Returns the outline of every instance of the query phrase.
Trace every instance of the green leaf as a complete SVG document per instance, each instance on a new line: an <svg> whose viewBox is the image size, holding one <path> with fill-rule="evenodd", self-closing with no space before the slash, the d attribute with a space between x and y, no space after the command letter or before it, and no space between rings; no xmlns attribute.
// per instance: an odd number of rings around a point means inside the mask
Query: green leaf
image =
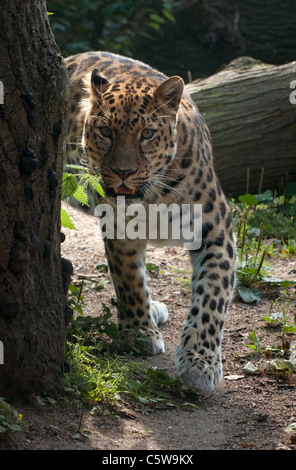
<svg viewBox="0 0 296 470"><path fill-rule="evenodd" d="M150 13L152 14L149 14L150 19L154 22L162 24L165 24L165 20L160 16L154 13Z"/></svg>
<svg viewBox="0 0 296 470"><path fill-rule="evenodd" d="M254 330L250 333L249 338L249 340L255 345L256 349L260 350L260 342L257 337L255 332Z"/></svg>
<svg viewBox="0 0 296 470"><path fill-rule="evenodd" d="M73 195L74 198L80 203L89 207L88 200L88 195L84 187L80 186L78 186Z"/></svg>
<svg viewBox="0 0 296 470"><path fill-rule="evenodd" d="M63 175L62 188L62 194L61 198L63 199L67 199L71 197L75 192L78 186L77 180L75 176L75 175L68 173L64 173Z"/></svg>
<svg viewBox="0 0 296 470"><path fill-rule="evenodd" d="M65 209L61 208L61 225L65 228L69 228L74 230L78 230L77 229L74 224L74 223L69 215Z"/></svg>
<svg viewBox="0 0 296 470"><path fill-rule="evenodd" d="M243 372L247 375L254 375L259 369L250 362L249 362L242 368Z"/></svg>
<svg viewBox="0 0 296 470"><path fill-rule="evenodd" d="M117 325L113 322L114 323L109 323L105 324L105 331L106 335L110 337L111 339L115 340L119 339L120 335L119 336L119 331Z"/></svg>
<svg viewBox="0 0 296 470"><path fill-rule="evenodd" d="M143 405L147 405L151 403L151 399L150 398L142 397L140 394L138 397L139 402Z"/></svg>
<svg viewBox="0 0 296 470"><path fill-rule="evenodd" d="M176 23L176 19L175 18L169 10L163 9L162 12L165 17L171 21L175 23Z"/></svg>
<svg viewBox="0 0 296 470"><path fill-rule="evenodd" d="M254 288L250 288L245 286L241 286L238 290L240 296L245 303L260 302L261 300L261 296L260 292L256 289Z"/></svg>
<svg viewBox="0 0 296 470"><path fill-rule="evenodd" d="M273 193L271 190L266 190L264 193L256 194L255 197L258 203L263 203L267 204L268 203L272 203L274 198Z"/></svg>
<svg viewBox="0 0 296 470"><path fill-rule="evenodd" d="M150 22L149 21L148 26L149 26L153 29L157 31L158 31L162 28L161 27L158 23Z"/></svg>
<svg viewBox="0 0 296 470"><path fill-rule="evenodd" d="M106 272L108 272L108 265L107 263L104 263L100 264L96 266L96 270Z"/></svg>
<svg viewBox="0 0 296 470"><path fill-rule="evenodd" d="M256 335L255 331L252 331L249 336L249 340L250 340L252 344L249 344L243 343L243 345L255 351L256 352L260 352L261 348L260 342L259 341Z"/></svg>
<svg viewBox="0 0 296 470"><path fill-rule="evenodd" d="M188 402L184 402L182 405L182 406L186 406L194 408L196 408L197 410L198 406L192 403Z"/></svg>
<svg viewBox="0 0 296 470"><path fill-rule="evenodd" d="M67 168L78 170L85 171L85 172L89 171L89 168L84 166L72 164L68 164L64 166Z"/></svg>
<svg viewBox="0 0 296 470"><path fill-rule="evenodd" d="M44 406L46 405L46 403L44 399L39 396L35 396L35 398L39 405Z"/></svg>
<svg viewBox="0 0 296 470"><path fill-rule="evenodd" d="M95 188L95 189L99 194L101 197L105 198L105 194L103 189L101 185L102 184L97 184Z"/></svg>
<svg viewBox="0 0 296 470"><path fill-rule="evenodd" d="M105 285L109 283L109 279L104 278L99 281L100 282L95 283L95 286L94 286L96 290L100 290L104 289Z"/></svg>
<svg viewBox="0 0 296 470"><path fill-rule="evenodd" d="M255 351L257 350L255 345L251 344L247 345L248 344L243 343L243 345Z"/></svg>
<svg viewBox="0 0 296 470"><path fill-rule="evenodd" d="M86 330L90 328L93 323L93 321L92 317L88 316L84 317L82 316L78 316L77 318L72 320L72 325L76 328L86 329Z"/></svg>
<svg viewBox="0 0 296 470"><path fill-rule="evenodd" d="M140 386L139 382L132 378L130 378L127 382L127 384L130 388L132 391L137 393L140 387Z"/></svg>
<svg viewBox="0 0 296 470"><path fill-rule="evenodd" d="M287 360L282 360L280 361L272 361L272 364L277 371L286 371L289 373L294 372L295 368L295 366L291 361Z"/></svg>
<svg viewBox="0 0 296 470"><path fill-rule="evenodd" d="M291 182L285 187L284 191L284 195L286 198L290 198L294 195L296 194L296 182Z"/></svg>
<svg viewBox="0 0 296 470"><path fill-rule="evenodd" d="M284 325L284 328L286 332L293 333L295 334L296 332L296 327L292 326L294 325L286 324L288 325Z"/></svg>
<svg viewBox="0 0 296 470"><path fill-rule="evenodd" d="M283 314L280 312L274 312L269 315L271 316L265 315L261 318L269 323L278 323L276 324L282 323L283 319Z"/></svg>
<svg viewBox="0 0 296 470"><path fill-rule="evenodd" d="M91 433L91 431L86 428L84 428L80 431L82 436L88 438L90 437Z"/></svg>
<svg viewBox="0 0 296 470"><path fill-rule="evenodd" d="M296 432L296 422L292 422L294 423L289 424L285 429L284 431L288 433L292 433Z"/></svg>
<svg viewBox="0 0 296 470"><path fill-rule="evenodd" d="M146 265L146 269L151 272L155 271L156 275L158 276L160 272L159 270L159 266L158 266L153 263L147 262Z"/></svg>
<svg viewBox="0 0 296 470"><path fill-rule="evenodd" d="M239 196L238 200L243 203L247 206L257 205L258 203L258 202L255 196L250 194L247 194Z"/></svg>
<svg viewBox="0 0 296 470"><path fill-rule="evenodd" d="M168 375L167 373L160 371L155 371L152 369L148 369L147 373L150 378L153 382L155 382L158 384L169 385L173 385L175 384L175 380Z"/></svg>

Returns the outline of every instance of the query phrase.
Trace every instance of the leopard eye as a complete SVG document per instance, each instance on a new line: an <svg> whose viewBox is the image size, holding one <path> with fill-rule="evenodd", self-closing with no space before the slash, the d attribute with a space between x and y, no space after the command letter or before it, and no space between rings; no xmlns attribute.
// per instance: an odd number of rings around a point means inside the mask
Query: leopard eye
<svg viewBox="0 0 296 470"><path fill-rule="evenodd" d="M153 129L152 129L147 128L143 130L141 135L143 139L149 140L150 138L151 140L154 135L156 131Z"/></svg>
<svg viewBox="0 0 296 470"><path fill-rule="evenodd" d="M106 138L112 138L112 132L111 128L107 126L104 126L99 128L99 131L102 136Z"/></svg>

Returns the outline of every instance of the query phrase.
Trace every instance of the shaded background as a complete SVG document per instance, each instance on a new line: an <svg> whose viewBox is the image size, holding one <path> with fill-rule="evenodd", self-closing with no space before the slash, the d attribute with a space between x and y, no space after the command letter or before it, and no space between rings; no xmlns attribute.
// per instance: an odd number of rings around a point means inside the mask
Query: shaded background
<svg viewBox="0 0 296 470"><path fill-rule="evenodd" d="M96 0L48 0L48 11L55 14L49 16L55 38L64 56L91 50L105 50L129 56L145 62L168 75L181 75L186 83L192 80L209 77L234 59L243 56L248 56L260 61L277 66L295 62L296 40L296 0ZM288 183L296 181L296 123L295 108L289 101L289 84L293 79L294 69L292 65L290 76L281 80L276 73L270 80L262 74L262 82L256 81L256 101L245 84L253 83L250 77L228 89L223 85L221 76L216 76L220 95L215 94L215 99L211 98L210 89L196 91L192 96L206 120L211 132L215 161L215 168L224 190L228 196L235 196L248 191L255 193L268 188L281 192ZM250 114L254 117L252 123L247 119ZM242 73L238 70L238 78L242 78ZM238 103L232 109L231 102Z"/></svg>
<svg viewBox="0 0 296 470"><path fill-rule="evenodd" d="M225 0L79 0L48 0L48 11L55 13L49 18L57 42L64 56L90 50L106 50L130 56L146 62L169 75L180 74L187 83L189 70L193 79L209 76L236 57L243 55L248 55L267 63L282 64L295 60L296 42L296 0L249 0L245 1Z"/></svg>

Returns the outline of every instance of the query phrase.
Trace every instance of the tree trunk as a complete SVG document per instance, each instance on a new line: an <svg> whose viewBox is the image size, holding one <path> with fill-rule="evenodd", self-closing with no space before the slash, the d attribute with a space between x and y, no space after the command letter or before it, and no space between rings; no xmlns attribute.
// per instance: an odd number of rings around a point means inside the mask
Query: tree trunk
<svg viewBox="0 0 296 470"><path fill-rule="evenodd" d="M0 363L0 393L8 397L14 394L48 391L57 388L63 359L65 335L64 309L69 280L68 272L72 268L60 257L60 183L62 174L63 144L66 128L66 116L68 108L68 81L64 64L51 32L47 15L45 0L1 0L0 11L0 77L4 90L4 104L0 104L0 224L0 336L3 364Z"/></svg>
<svg viewBox="0 0 296 470"><path fill-rule="evenodd" d="M292 90L289 86L296 76L296 62L278 66L268 65L247 57L242 57L232 62L218 73L206 79L187 85L187 90L207 121L212 137L216 169L224 191L229 195L238 195L247 192L256 193L263 189L281 190L286 183L296 179L296 106L291 99Z"/></svg>

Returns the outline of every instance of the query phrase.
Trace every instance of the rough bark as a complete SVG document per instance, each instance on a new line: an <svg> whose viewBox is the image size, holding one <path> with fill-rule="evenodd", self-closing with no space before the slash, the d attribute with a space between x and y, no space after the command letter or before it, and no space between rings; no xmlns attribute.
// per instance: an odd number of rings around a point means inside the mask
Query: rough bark
<svg viewBox="0 0 296 470"><path fill-rule="evenodd" d="M63 357L65 334L64 308L69 279L66 271L71 268L60 257L60 184L62 172L63 145L68 104L68 81L64 64L51 32L46 10L46 0L1 0L0 11L0 79L4 87L4 104L0 105L0 248L0 339L4 353L4 364L0 364L0 393L7 396L20 392L27 393L55 389L58 385Z"/></svg>
<svg viewBox="0 0 296 470"><path fill-rule="evenodd" d="M290 102L291 89L289 84L296 78L296 62L291 63L280 66L268 65L247 57L243 57L235 60L219 72L209 78L187 85L187 89L207 121L212 137L217 172L224 190L229 195L237 195L246 192L256 193L260 190L269 189L281 190L286 183L296 179L296 105ZM262 186L259 184L263 175Z"/></svg>

